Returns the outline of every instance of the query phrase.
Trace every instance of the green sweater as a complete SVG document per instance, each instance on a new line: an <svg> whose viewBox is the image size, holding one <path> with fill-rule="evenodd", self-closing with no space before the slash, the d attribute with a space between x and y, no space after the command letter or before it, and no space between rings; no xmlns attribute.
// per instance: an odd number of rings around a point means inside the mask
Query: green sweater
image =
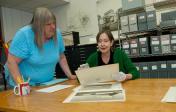
<svg viewBox="0 0 176 112"><path fill-rule="evenodd" d="M117 47L114 51L113 59L114 63L119 63L119 70L127 74L127 73L131 73L132 75L132 79L140 78L139 77L139 73L136 68L132 62L125 53L125 52L121 50L118 48ZM93 54L89 56L86 62L87 63L88 63L90 67L93 67L98 66L98 52L94 52Z"/></svg>

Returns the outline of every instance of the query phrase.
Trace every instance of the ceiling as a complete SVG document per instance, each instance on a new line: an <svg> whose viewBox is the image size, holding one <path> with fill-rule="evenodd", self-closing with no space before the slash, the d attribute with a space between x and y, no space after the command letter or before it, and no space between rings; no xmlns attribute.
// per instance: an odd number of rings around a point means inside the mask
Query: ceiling
<svg viewBox="0 0 176 112"><path fill-rule="evenodd" d="M33 10L37 7L41 6L43 7L52 8L67 4L68 2L69 4L69 0L0 0L0 6L11 8L25 11L29 12L33 12Z"/></svg>

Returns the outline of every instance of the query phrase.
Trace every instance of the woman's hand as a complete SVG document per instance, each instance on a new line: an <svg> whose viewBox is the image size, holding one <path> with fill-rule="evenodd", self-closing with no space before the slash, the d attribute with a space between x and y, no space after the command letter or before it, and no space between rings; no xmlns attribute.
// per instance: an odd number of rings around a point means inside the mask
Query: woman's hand
<svg viewBox="0 0 176 112"><path fill-rule="evenodd" d="M89 68L89 67L88 63L84 63L86 64L81 64L80 67L79 66L77 70L86 69L84 68Z"/></svg>
<svg viewBox="0 0 176 112"><path fill-rule="evenodd" d="M72 80L78 79L77 78L77 76L75 75L69 75L68 78Z"/></svg>
<svg viewBox="0 0 176 112"><path fill-rule="evenodd" d="M128 80L132 79L132 74L126 74L126 79L124 80Z"/></svg>
<svg viewBox="0 0 176 112"><path fill-rule="evenodd" d="M120 73L115 77L115 80L119 82L123 82L127 80L132 79L132 75L130 74L126 74L122 72L118 72Z"/></svg>

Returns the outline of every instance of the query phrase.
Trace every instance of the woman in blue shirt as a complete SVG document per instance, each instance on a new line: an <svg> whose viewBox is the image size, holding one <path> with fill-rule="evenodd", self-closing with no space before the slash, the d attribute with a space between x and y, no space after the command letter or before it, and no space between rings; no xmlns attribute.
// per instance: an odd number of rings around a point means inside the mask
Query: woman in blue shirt
<svg viewBox="0 0 176 112"><path fill-rule="evenodd" d="M69 79L76 79L76 76L72 74L69 68L66 58L64 54L65 47L64 46L62 37L60 31L56 29L56 19L53 13L51 12L46 8L40 7L41 8L37 8L34 12L33 18L30 25L25 26L18 31L17 32L14 37L10 46L9 51L7 62L7 67L5 67L5 72L8 83L12 86L21 82L19 81L22 80L22 76L25 79L30 78L30 84L33 85L38 84L52 80L54 78L55 68L55 67L58 61L65 74L68 76Z"/></svg>

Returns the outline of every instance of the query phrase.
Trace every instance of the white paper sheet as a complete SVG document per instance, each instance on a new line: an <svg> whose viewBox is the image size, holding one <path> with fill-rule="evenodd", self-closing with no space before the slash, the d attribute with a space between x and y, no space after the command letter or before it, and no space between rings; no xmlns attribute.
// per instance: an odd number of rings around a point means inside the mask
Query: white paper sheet
<svg viewBox="0 0 176 112"><path fill-rule="evenodd" d="M121 83L109 82L111 83L97 83L89 85L83 86L81 85L75 88L71 95L65 99L63 103L67 103L82 102L104 102L121 101L125 101L126 99L125 90L122 88Z"/></svg>
<svg viewBox="0 0 176 112"><path fill-rule="evenodd" d="M176 87L170 87L169 89L162 100L160 101L163 102L176 102Z"/></svg>
<svg viewBox="0 0 176 112"><path fill-rule="evenodd" d="M92 83L105 82L115 80L115 78L119 73L119 65L117 62L116 64L112 64L99 66L89 68L79 69L81 70L76 70L75 72L79 81L81 85L87 85Z"/></svg>
<svg viewBox="0 0 176 112"><path fill-rule="evenodd" d="M126 99L125 91L124 89L122 90L117 90L113 89L115 90L98 91L85 92L75 91L68 97L62 102L65 103L69 103L84 102L108 102L117 101L124 102Z"/></svg>
<svg viewBox="0 0 176 112"><path fill-rule="evenodd" d="M37 90L35 91L40 92L50 93L53 92L64 89L70 87L74 86L72 85L59 85L61 84L57 85L45 88Z"/></svg>
<svg viewBox="0 0 176 112"><path fill-rule="evenodd" d="M123 89L121 83L115 82L109 82L107 83L96 83L88 85L83 86L81 85L75 88L74 87L74 91L85 91L83 92L90 91L88 92L92 91L96 91L111 90L115 89L118 90L122 90Z"/></svg>

